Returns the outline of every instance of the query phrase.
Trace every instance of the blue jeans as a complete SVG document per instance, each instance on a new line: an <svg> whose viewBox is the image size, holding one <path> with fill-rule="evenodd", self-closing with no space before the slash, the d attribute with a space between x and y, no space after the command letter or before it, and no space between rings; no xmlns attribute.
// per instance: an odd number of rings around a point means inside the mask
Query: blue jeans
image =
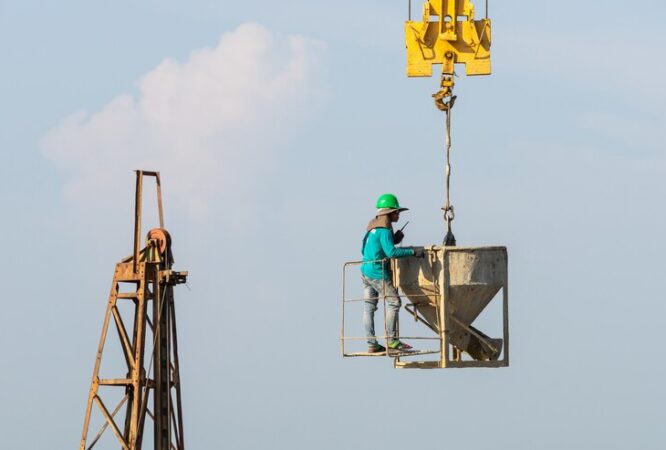
<svg viewBox="0 0 666 450"><path fill-rule="evenodd" d="M397 339L397 335L398 315L401 304L401 300L398 293L391 280L371 279L362 274L362 279L364 290L364 301L363 322L365 329L368 344L373 345L378 344L375 335L374 314L377 309L378 301L380 299L386 298L386 334L392 342Z"/></svg>

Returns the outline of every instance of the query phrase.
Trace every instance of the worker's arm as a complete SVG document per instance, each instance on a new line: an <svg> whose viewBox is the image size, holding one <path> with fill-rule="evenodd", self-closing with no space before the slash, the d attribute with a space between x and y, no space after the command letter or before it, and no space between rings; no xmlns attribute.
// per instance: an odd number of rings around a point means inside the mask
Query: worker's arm
<svg viewBox="0 0 666 450"><path fill-rule="evenodd" d="M414 256L414 251L410 248L399 248L395 247L394 243L393 234L389 229L383 228L378 228L377 231L379 234L379 240L383 251L387 257L392 258L399 258L409 256Z"/></svg>

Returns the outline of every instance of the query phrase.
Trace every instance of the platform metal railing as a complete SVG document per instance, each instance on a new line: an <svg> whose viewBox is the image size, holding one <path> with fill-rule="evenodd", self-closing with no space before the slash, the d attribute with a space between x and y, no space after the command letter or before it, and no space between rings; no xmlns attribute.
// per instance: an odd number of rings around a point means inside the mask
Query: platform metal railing
<svg viewBox="0 0 666 450"><path fill-rule="evenodd" d="M341 314L342 318L340 337L341 353L343 357L382 356L387 356L398 359L404 357L432 354L442 354L442 339L438 336L400 336L399 318L396 327L397 339L428 341L437 341L439 349L427 350L399 351L390 350L389 345L390 336L388 336L386 316L387 312L386 304L388 299L395 296L386 295L386 279L385 274L390 263L389 259L371 261L353 261L347 262L343 265ZM384 335L376 335L375 339L385 341L387 352L377 353L348 351L346 345L347 341L366 341L368 336L346 336L346 319L347 305L351 303L363 302L367 300L381 300L383 309ZM383 286L377 297L347 297L348 281L348 273L350 268L358 267L364 263L381 263ZM418 305L414 304L406 304L405 308L418 322L426 323L417 316ZM439 303L436 299L429 304L436 307L439 316ZM439 297L439 292L432 294L424 294L423 297Z"/></svg>

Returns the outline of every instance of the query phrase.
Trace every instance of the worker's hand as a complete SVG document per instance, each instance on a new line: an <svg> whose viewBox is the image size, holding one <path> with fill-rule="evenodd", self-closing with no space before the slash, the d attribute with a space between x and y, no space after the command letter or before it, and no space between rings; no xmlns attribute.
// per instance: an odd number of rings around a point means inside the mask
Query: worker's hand
<svg viewBox="0 0 666 450"><path fill-rule="evenodd" d="M425 256L424 248L422 247L412 247L412 249L414 252L414 256L418 258L421 258Z"/></svg>
<svg viewBox="0 0 666 450"><path fill-rule="evenodd" d="M394 233L394 243L396 244L400 244L402 241L404 237L404 234L402 230L399 230Z"/></svg>

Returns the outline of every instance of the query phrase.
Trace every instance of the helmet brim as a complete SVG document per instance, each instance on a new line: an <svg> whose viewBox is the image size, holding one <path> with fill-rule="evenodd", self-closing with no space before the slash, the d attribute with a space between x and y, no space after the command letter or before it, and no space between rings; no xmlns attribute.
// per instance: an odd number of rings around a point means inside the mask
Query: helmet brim
<svg viewBox="0 0 666 450"><path fill-rule="evenodd" d="M381 208L377 210L377 216L386 215L390 214L394 212L399 212L406 211L409 209L407 208Z"/></svg>

